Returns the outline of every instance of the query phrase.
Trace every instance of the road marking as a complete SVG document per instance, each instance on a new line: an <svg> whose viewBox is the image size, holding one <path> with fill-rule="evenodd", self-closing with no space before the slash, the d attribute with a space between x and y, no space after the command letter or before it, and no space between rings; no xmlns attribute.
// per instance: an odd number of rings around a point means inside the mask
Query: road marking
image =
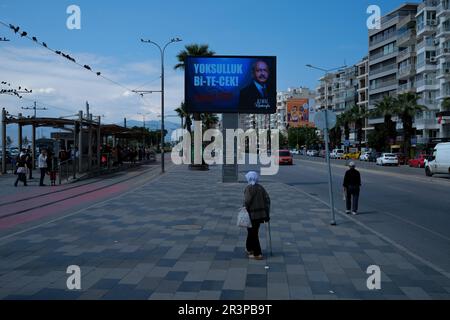
<svg viewBox="0 0 450 320"><path fill-rule="evenodd" d="M150 180L143 184L131 189L128 191L116 197L99 202L85 208L83 208L73 213L65 215L47 222L28 228L0 238L0 242L18 235L25 233L29 231L34 230L46 225L59 221L64 219L78 214L89 209L106 203L113 200L119 199L133 192L137 189L145 186L151 183L153 183L161 179L163 175L157 172L160 175L153 179L152 180L153 176L149 178ZM172 165L165 166L167 170L173 167L173 163Z"/></svg>
<svg viewBox="0 0 450 320"><path fill-rule="evenodd" d="M392 177L393 176L406 180L413 181L418 181L432 183L432 184L436 183L447 186L450 182L450 179L441 179L429 177L430 178L415 176L409 176L405 174L398 173L392 172L381 171L358 167L358 170L361 172L371 173L381 175L388 176ZM326 162L318 161L305 160L301 158L297 158L298 161L306 162L321 165L324 166L328 164ZM336 164L332 163L331 166L333 167L346 169L348 167L344 165Z"/></svg>
<svg viewBox="0 0 450 320"><path fill-rule="evenodd" d="M372 228L348 215L343 212L335 207L335 211L345 218L351 221L365 229L374 234L386 242L397 248L398 250L402 251L415 259L431 268L437 272L443 275L450 280L450 273L447 272L431 262L417 255L395 241L382 234L378 232ZM293 188L310 198L322 203L330 209L330 204L324 201L317 197L311 195L298 188L292 187Z"/></svg>

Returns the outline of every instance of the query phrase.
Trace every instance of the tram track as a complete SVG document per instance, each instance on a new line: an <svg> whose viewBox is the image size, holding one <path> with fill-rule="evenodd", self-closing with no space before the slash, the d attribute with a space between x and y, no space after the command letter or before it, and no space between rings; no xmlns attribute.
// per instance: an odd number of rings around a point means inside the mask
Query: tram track
<svg viewBox="0 0 450 320"><path fill-rule="evenodd" d="M70 200L74 199L96 192L107 189L134 179L145 174L157 170L157 166L155 166L146 170L137 172L137 173L114 182L96 187L94 185L105 181L103 180L98 180L67 188L66 188L29 197L3 203L0 203L0 212L4 211L8 211L8 206L14 205L20 203L24 205L20 207L27 207L27 202L38 199L44 200L45 202L37 205L29 204L30 207L17 211L13 211L5 214L0 214L0 221L9 218L31 212L35 210L47 207ZM76 191L78 189L93 185L94 188L87 190L80 190L81 192L64 196L64 192ZM56 194L62 195L63 197L59 199L47 199L50 201L45 201L45 198Z"/></svg>

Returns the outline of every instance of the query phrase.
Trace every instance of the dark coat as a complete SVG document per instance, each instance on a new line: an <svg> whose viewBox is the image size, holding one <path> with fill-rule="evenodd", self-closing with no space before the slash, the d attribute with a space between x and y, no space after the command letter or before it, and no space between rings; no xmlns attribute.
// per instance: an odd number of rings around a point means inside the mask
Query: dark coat
<svg viewBox="0 0 450 320"><path fill-rule="evenodd" d="M258 99L264 99L254 83L253 81L250 85L241 90L240 94L239 103L239 111L244 111L249 109L253 109L257 110L256 105ZM269 104L271 108L276 108L276 101L274 101L273 96L274 96L273 91L269 85L267 92L268 97L267 97Z"/></svg>
<svg viewBox="0 0 450 320"><path fill-rule="evenodd" d="M351 168L353 169L348 170L345 175L343 185L344 188L355 187L359 188L361 185L361 177L359 171L355 170L357 169Z"/></svg>
<svg viewBox="0 0 450 320"><path fill-rule="evenodd" d="M268 222L270 219L270 198L266 190L260 185L256 184L255 186L250 185L245 189L244 194L244 204L246 208L250 215L251 220L253 221Z"/></svg>

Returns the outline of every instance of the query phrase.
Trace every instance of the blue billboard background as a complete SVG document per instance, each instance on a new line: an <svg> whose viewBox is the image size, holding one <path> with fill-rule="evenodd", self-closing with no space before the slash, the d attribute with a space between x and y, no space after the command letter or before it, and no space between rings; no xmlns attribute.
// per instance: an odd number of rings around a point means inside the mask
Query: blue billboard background
<svg viewBox="0 0 450 320"><path fill-rule="evenodd" d="M214 57L188 57L185 66L185 101L188 112L192 113L196 112L225 113L276 113L276 57L232 57L216 56ZM262 108L255 107L253 103L242 105L242 99L240 103L240 97L242 90L252 85L254 81L253 76L253 65L259 61L264 61L267 65L269 69L269 79L267 84L270 89L270 98L267 98L267 104Z"/></svg>

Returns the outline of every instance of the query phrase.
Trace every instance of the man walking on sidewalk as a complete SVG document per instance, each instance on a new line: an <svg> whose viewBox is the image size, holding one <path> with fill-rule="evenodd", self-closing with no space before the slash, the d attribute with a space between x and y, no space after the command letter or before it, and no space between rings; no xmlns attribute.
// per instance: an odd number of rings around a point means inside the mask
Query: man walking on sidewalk
<svg viewBox="0 0 450 320"><path fill-rule="evenodd" d="M361 177L359 172L355 168L356 166L354 162L350 162L349 165L350 169L346 173L344 179L343 185L344 189L344 193L346 200L346 213L348 214L352 213L353 215L357 215L358 211L358 206L359 198L361 183Z"/></svg>
<svg viewBox="0 0 450 320"><path fill-rule="evenodd" d="M47 172L47 166L48 168L47 161L47 152L44 148L42 151L41 149L41 153L38 159L38 166L40 170L40 186L45 186L44 183L44 179Z"/></svg>

